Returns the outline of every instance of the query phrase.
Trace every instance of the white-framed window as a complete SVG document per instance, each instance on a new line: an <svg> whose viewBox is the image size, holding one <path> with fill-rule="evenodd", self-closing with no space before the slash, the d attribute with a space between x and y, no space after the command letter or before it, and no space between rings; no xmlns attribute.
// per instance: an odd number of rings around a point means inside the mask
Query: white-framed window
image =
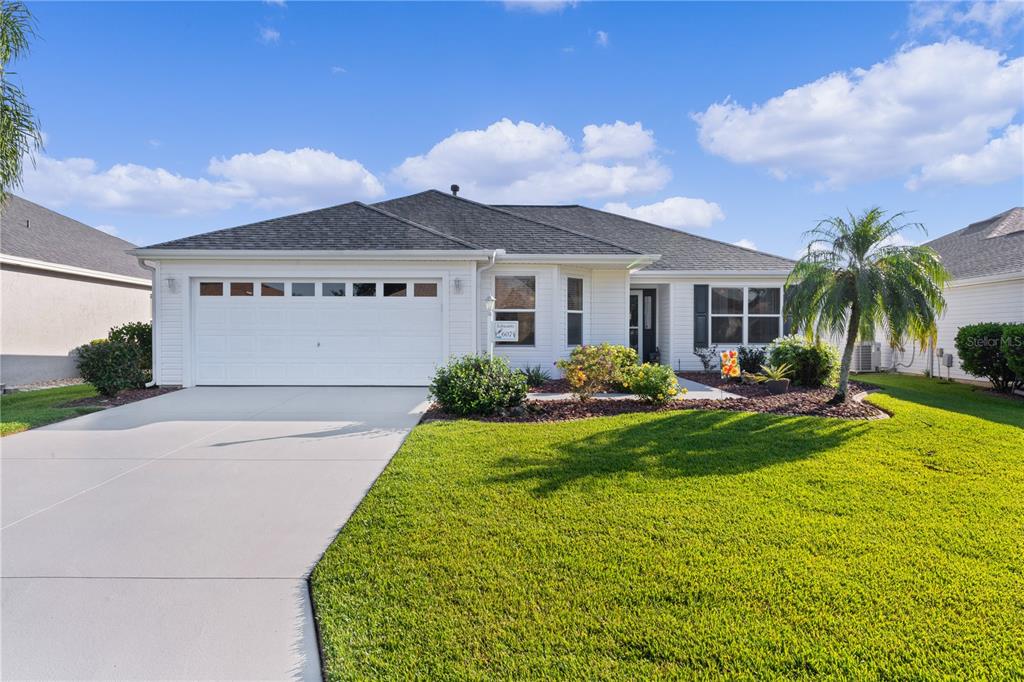
<svg viewBox="0 0 1024 682"><path fill-rule="evenodd" d="M536 278L531 275L495 275L495 320L500 321L518 321L518 341L502 341L496 343L505 346L535 346L536 290Z"/></svg>
<svg viewBox="0 0 1024 682"><path fill-rule="evenodd" d="M566 282L566 337L568 346L578 346L583 344L584 304L584 279L577 277L567 277Z"/></svg>
<svg viewBox="0 0 1024 682"><path fill-rule="evenodd" d="M776 286L711 286L710 291L710 343L717 345L767 344L782 334L782 289Z"/></svg>

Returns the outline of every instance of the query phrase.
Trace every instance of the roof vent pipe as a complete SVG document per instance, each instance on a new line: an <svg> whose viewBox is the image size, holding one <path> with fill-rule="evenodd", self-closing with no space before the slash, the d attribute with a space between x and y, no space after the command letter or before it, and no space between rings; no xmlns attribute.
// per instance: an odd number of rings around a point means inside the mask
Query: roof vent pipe
<svg viewBox="0 0 1024 682"><path fill-rule="evenodd" d="M456 197L460 189L459 185L453 183L450 187L452 195Z"/></svg>

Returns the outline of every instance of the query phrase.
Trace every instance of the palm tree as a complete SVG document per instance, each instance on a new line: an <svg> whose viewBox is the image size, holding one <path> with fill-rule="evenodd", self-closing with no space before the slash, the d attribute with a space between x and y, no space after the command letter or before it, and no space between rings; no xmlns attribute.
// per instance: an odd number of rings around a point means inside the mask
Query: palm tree
<svg viewBox="0 0 1024 682"><path fill-rule="evenodd" d="M10 79L13 74L9 69L9 64L28 52L28 39L34 32L32 17L23 2L3 0L0 4L0 207L5 202L8 191L20 185L24 159L43 145L38 122L21 88Z"/></svg>
<svg viewBox="0 0 1024 682"><path fill-rule="evenodd" d="M832 402L846 401L849 374L856 338L872 339L876 330L882 330L894 346L902 345L908 338L923 344L934 337L937 319L945 307L943 288L948 276L936 252L928 247L899 244L901 233L910 228L925 230L921 223L904 223L904 212L889 216L876 206L860 216L834 217L822 221L805 235L810 238L806 254L797 262L787 281L786 312L794 325L817 337L845 338L838 387Z"/></svg>

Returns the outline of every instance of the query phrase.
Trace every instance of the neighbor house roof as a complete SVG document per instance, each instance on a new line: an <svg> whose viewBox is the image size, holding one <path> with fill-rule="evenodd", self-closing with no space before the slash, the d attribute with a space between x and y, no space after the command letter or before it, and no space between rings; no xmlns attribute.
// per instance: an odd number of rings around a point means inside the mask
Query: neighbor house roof
<svg viewBox="0 0 1024 682"><path fill-rule="evenodd" d="M421 224L428 225L448 235L469 241L485 249L504 249L511 254L657 254L650 251L639 251L632 247L627 247L606 238L584 234L569 227L537 221L532 218L435 190L428 191L377 203L376 206Z"/></svg>
<svg viewBox="0 0 1024 682"><path fill-rule="evenodd" d="M139 265L137 258L127 253L135 245L12 194L0 209L0 253L17 258L91 271L149 280L151 273Z"/></svg>
<svg viewBox="0 0 1024 682"><path fill-rule="evenodd" d="M149 249L182 250L384 250L471 250L477 248L471 243L445 235L429 227L417 224L360 202L351 202L345 204L191 236L145 247Z"/></svg>
<svg viewBox="0 0 1024 682"><path fill-rule="evenodd" d="M1016 207L926 243L940 255L943 263L953 279L962 279L1024 272L1024 208Z"/></svg>
<svg viewBox="0 0 1024 682"><path fill-rule="evenodd" d="M499 208L542 222L561 226L602 239L610 239L629 244L645 253L661 253L661 259L646 268L647 271L731 271L790 270L794 264L792 260L611 213L578 205L541 206L537 205L503 205Z"/></svg>

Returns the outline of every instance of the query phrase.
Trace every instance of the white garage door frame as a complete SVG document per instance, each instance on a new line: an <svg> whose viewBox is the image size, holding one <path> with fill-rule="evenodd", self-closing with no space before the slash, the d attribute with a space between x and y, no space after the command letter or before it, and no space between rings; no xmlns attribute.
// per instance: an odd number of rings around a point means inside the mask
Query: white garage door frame
<svg viewBox="0 0 1024 682"><path fill-rule="evenodd" d="M188 387L197 385L196 315L198 306L197 301L200 281L274 281L350 281L354 279L362 281L434 281L439 283L438 296L440 307L442 353L436 362L441 363L450 356L449 281L449 272L423 268L410 269L398 268L393 269L387 268L368 270L361 268L348 268L305 270L301 266L289 268L279 266L272 268L254 267L250 270L242 271L238 270L205 272L201 274L188 274L186 298L188 309L183 317L184 326L183 333L183 373ZM392 382L384 385L424 385L421 383L401 384ZM371 385L365 383L337 385Z"/></svg>

